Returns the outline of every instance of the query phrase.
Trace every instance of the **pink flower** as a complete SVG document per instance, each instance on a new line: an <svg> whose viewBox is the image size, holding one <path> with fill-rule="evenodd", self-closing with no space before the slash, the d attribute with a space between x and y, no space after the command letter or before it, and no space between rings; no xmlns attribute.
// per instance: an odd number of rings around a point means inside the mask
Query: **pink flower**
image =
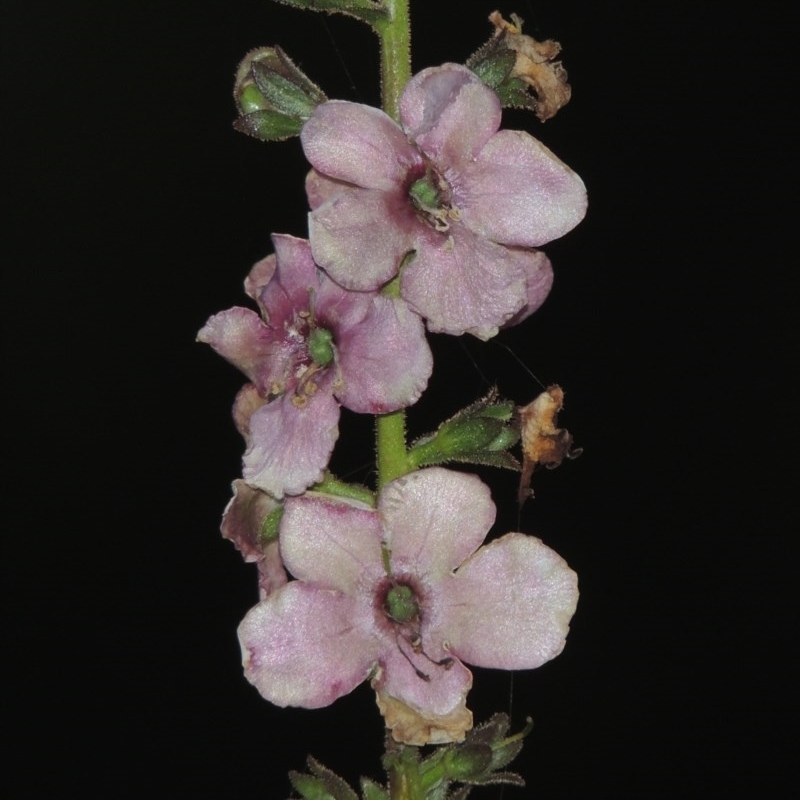
<svg viewBox="0 0 800 800"><path fill-rule="evenodd" d="M280 706L325 707L369 677L378 692L379 704L394 713L386 722L398 740L418 744L462 739L472 720L464 702L473 677L462 661L482 667L517 669L536 668L561 652L577 600L577 577L564 561L537 538L512 532L480 548L496 514L488 489L476 476L430 467L389 483L380 495L377 509L337 498L312 493L287 500L280 532L281 557L295 578L249 611L239 628L246 676L265 698Z"/></svg>
<svg viewBox="0 0 800 800"><path fill-rule="evenodd" d="M233 415L248 444L243 461L243 476L247 483L279 498L286 494L300 494L311 484L320 481L338 435L340 404L355 412L381 414L413 404L425 388L432 369L432 358L422 323L402 300L377 295L373 292L352 292L339 287L315 266L307 241L284 235L274 235L275 254L255 264L245 283L246 292L258 303L262 315L238 306L211 317L198 335L198 340L207 343L241 370L253 382L239 393Z"/></svg>
<svg viewBox="0 0 800 800"><path fill-rule="evenodd" d="M357 290L376 289L401 272L401 295L427 320L429 329L457 335L468 332L486 340L515 315L523 317L542 304L553 280L549 261L534 249L568 232L585 216L586 190L580 178L531 135L518 131L500 130L501 104L494 92L463 66L448 64L422 71L408 83L399 102L402 127L376 108L342 101L319 104L300 134L306 156L314 168L306 183L310 206L309 236L315 260L341 285ZM414 258L402 265L409 252Z"/></svg>

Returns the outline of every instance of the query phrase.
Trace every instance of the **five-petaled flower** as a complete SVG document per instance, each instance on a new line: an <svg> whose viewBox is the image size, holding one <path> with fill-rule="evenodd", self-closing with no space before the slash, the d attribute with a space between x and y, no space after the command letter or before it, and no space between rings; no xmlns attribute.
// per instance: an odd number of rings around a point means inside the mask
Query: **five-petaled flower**
<svg viewBox="0 0 800 800"><path fill-rule="evenodd" d="M488 489L476 476L431 467L390 482L380 494L376 510L353 501L312 493L287 500L280 531L280 547L284 563L295 579L268 596L248 613L239 628L246 675L265 698L280 706L324 707L370 677L395 738L413 745L462 739L472 720L464 702L473 677L462 662L490 668L524 669L537 667L561 652L578 596L576 575L559 556L536 538L513 532L480 547L496 515Z"/></svg>
<svg viewBox="0 0 800 800"><path fill-rule="evenodd" d="M301 139L306 156L314 168L306 181L311 210L308 233L315 260L341 285L354 290L377 289L400 272L401 295L426 319L430 330L457 335L468 332L487 340L504 324L518 321L543 303L553 281L549 259L534 249L568 232L585 216L586 190L580 178L531 135L520 131L500 130L501 104L495 93L467 68L451 63L419 72L406 86L400 99L400 126L379 109L344 101L329 101L318 106L302 130Z"/></svg>
<svg viewBox="0 0 800 800"><path fill-rule="evenodd" d="M274 253L256 264L245 282L246 292L257 302L262 315L238 306L211 317L197 336L236 366L252 381L239 393L233 414L247 442L242 474L247 483L279 498L303 492L308 486L321 480L338 435L340 404L356 412L378 414L390 412L414 403L423 391L432 370L432 358L421 320L401 299L343 289L316 267L307 241L286 235L273 235Z"/></svg>

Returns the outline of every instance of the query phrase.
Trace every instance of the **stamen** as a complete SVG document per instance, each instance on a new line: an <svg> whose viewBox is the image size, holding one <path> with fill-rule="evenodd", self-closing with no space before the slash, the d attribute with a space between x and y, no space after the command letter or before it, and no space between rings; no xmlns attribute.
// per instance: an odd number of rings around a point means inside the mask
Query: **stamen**
<svg viewBox="0 0 800 800"><path fill-rule="evenodd" d="M404 637L412 648L415 654L420 654L430 662L436 666L440 666L447 670L451 668L454 662L453 657L445 657L439 660L432 658L422 647L421 637L418 632Z"/></svg>
<svg viewBox="0 0 800 800"><path fill-rule="evenodd" d="M407 661L414 671L418 678L422 679L426 682L430 682L430 676L419 669L413 662L408 654L404 651L400 645L399 633L396 638L396 643L399 651Z"/></svg>

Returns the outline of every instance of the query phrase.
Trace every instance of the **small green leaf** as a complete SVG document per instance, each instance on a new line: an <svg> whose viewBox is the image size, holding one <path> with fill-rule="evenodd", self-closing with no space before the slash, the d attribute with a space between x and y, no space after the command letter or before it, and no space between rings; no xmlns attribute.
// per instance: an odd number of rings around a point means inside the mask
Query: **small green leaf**
<svg viewBox="0 0 800 800"><path fill-rule="evenodd" d="M361 778L361 785L363 800L389 800L388 792L378 784L366 778Z"/></svg>

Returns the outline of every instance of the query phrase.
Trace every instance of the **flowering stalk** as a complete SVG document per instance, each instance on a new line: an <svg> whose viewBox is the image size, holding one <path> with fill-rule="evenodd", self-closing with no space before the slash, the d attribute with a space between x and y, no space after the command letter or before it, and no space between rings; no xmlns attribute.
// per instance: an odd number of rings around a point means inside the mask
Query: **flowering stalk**
<svg viewBox="0 0 800 800"><path fill-rule="evenodd" d="M518 531L489 536L497 512L488 487L475 475L442 467L455 461L524 471L519 502L528 496L530 473L537 464L554 465L579 453L554 422L564 394L550 386L550 416L540 399L520 410L493 390L407 446L405 410L425 392L434 364L425 331L488 339L537 310L553 284L550 260L537 248L571 230L586 212L585 186L577 175L528 132L499 129L503 105L530 107L544 120L570 97L556 42L540 46L521 33L521 19L509 24L494 13L495 36L465 65L449 63L411 75L409 0L277 0L296 7L349 15L369 24L379 35L383 110L328 97L278 46L253 49L238 68L234 95L240 115L235 128L265 142L299 136L307 159L308 239L273 233L273 252L252 267L244 289L258 311L238 306L211 316L197 335L248 377L233 406L233 419L246 444L242 474L223 516L221 531L258 570L259 600L238 627L245 676L264 698L278 706L323 707L368 681L387 729L386 786L362 778L362 800L465 800L472 785L521 784L520 776L501 771L518 753L529 728L509 737L509 719L500 713L476 728L466 701L474 679L468 665L512 670L537 668L561 653L578 599L577 576L543 541ZM376 491L340 480L329 471L341 409L376 417ZM357 794L332 771L309 756L306 773L290 772L291 784L304 800L356 800ZM523 465L508 451L522 439Z"/></svg>
<svg viewBox="0 0 800 800"><path fill-rule="evenodd" d="M411 77L409 0L386 0L387 17L374 25L380 41L380 65L383 109L394 119L399 119L399 99L403 88ZM406 428L405 411L401 410L376 418L376 454L379 489L389 482L407 473L411 468L408 462L406 447ZM394 278L384 289L385 294L399 297L399 278Z"/></svg>

